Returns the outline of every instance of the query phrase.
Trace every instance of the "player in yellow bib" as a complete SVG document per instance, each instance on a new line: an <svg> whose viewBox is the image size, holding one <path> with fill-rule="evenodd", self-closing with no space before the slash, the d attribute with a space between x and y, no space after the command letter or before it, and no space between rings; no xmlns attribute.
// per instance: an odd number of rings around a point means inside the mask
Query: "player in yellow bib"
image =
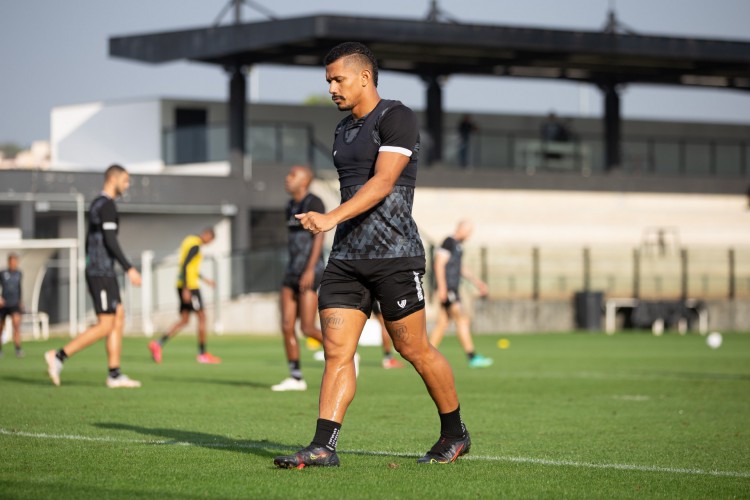
<svg viewBox="0 0 750 500"><path fill-rule="evenodd" d="M180 250L179 270L177 282L177 291L180 303L180 318L160 340L149 342L149 348L155 362L160 363L162 359L162 350L167 341L175 335L189 323L190 312L195 312L198 318L198 333L199 351L197 358L198 363L217 364L222 360L206 351L206 319L198 282L203 281L211 287L215 286L214 281L200 275L200 267L202 260L201 246L212 242L215 236L212 228L206 228L198 235L189 235L183 240Z"/></svg>

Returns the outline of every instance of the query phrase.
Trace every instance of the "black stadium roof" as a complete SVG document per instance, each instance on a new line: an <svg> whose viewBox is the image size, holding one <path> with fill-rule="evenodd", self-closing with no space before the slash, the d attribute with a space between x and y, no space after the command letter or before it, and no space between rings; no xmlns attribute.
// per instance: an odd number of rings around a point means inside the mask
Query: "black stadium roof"
<svg viewBox="0 0 750 500"><path fill-rule="evenodd" d="M315 15L302 17L148 34L111 37L109 43L109 55L149 63L161 63L183 59L225 66L268 64L320 66L325 53L334 45L343 41L356 40L367 44L377 56L382 69L431 76L458 74L508 76L616 83L653 83L731 88L750 90L750 41L716 40L631 34L453 23L405 19Z"/></svg>

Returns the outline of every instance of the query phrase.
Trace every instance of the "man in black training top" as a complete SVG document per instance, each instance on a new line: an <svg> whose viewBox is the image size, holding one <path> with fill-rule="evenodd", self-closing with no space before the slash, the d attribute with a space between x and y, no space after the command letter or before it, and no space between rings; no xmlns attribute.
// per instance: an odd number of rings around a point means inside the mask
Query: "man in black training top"
<svg viewBox="0 0 750 500"><path fill-rule="evenodd" d="M415 223L411 216L417 169L419 142L417 118L411 110L398 101L381 100L376 89L378 74L376 59L366 46L355 42L347 42L332 49L325 58L326 76L332 98L340 110L352 112L336 126L333 150L333 159L339 175L342 204L326 214L312 211L298 216L304 228L314 234L337 228L333 246L320 288L319 303L326 359L319 401L319 416L314 437L309 446L291 455L275 457L274 462L278 467L339 466L339 459L335 450L345 413L354 396L356 383L354 357L360 335L371 310L373 298L379 301L386 326L396 348L417 370L437 407L441 424L440 438L418 463L448 463L469 451L470 439L462 421L452 370L448 362L427 340L422 279L425 269L425 254ZM394 415L394 422L403 420L400 415Z"/></svg>
<svg viewBox="0 0 750 500"><path fill-rule="evenodd" d="M133 388L140 387L141 383L128 377L120 372L120 360L124 322L124 310L120 298L119 288L114 267L115 261L119 262L133 285L140 286L141 280L140 274L128 261L118 242L119 219L114 199L126 192L130 184L129 173L120 165L112 165L106 170L104 185L102 191L91 204L89 210L89 225L86 243L86 280L98 320L97 324L91 327L60 349L47 351L44 356L47 364L49 376L56 387L60 385L60 373L67 358L105 337L109 371L105 384L110 388Z"/></svg>
<svg viewBox="0 0 750 500"><path fill-rule="evenodd" d="M434 274L437 286L437 293L441 306L438 319L430 336L430 343L437 348L440 344L450 320L454 320L456 324L456 335L468 358L469 366L473 368L482 368L491 366L494 360L476 353L470 329L471 320L465 307L461 301L459 291L461 279L466 277L479 291L482 297L486 297L488 293L488 288L485 282L475 276L463 264L463 243L469 238L473 231L473 224L467 220L461 220L457 226L453 235L446 238L441 246L436 252L434 258Z"/></svg>
<svg viewBox="0 0 750 500"><path fill-rule="evenodd" d="M282 332L290 376L272 387L272 391L303 391L307 389L307 384L303 378L300 363L300 352L296 334L296 321L299 316L301 330L305 336L322 342L322 334L316 323L318 300L317 292L324 268L322 249L323 245L323 233L312 235L302 227L295 215L311 211L324 212L324 205L320 198L308 191L314 175L311 169L305 166L293 166L285 178L285 189L291 196L286 211L288 234L288 262L281 290Z"/></svg>
<svg viewBox="0 0 750 500"><path fill-rule="evenodd" d="M16 358L21 358L24 356L22 348L20 327L21 321L21 315L23 310L21 284L22 282L22 273L18 267L18 255L12 252L8 257L8 268L0 272L0 287L2 287L2 296L0 296L0 337L2 337L7 316L11 317ZM0 358L3 354L2 345L0 341Z"/></svg>

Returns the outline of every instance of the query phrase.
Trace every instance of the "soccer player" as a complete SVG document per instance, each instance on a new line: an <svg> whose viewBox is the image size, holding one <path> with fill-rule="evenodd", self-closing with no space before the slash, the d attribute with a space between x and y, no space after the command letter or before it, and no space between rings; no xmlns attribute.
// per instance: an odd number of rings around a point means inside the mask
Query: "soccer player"
<svg viewBox="0 0 750 500"><path fill-rule="evenodd" d="M445 239L442 245L437 251L434 258L434 273L437 284L437 293L441 306L438 319L430 336L430 343L437 348L442 340L446 329L451 318L456 322L456 334L468 358L469 366L473 368L480 368L492 366L493 360L475 352L474 346L470 329L470 318L467 311L460 301L459 286L462 277L470 281L479 291L482 296L486 296L489 292L486 283L476 277L462 264L463 252L462 244L471 234L474 226L467 219L459 222L453 235Z"/></svg>
<svg viewBox="0 0 750 500"><path fill-rule="evenodd" d="M215 287L214 281L201 275L200 270L202 259L201 246L212 242L215 237L214 230L209 227L202 230L199 235L189 235L183 241L180 248L179 271L177 283L177 293L180 304L179 309L180 318L171 328L168 332L157 341L151 341L148 346L153 359L157 363L161 363L163 348L167 341L177 334L183 328L188 324L191 312L195 312L198 319L198 347L197 362L205 364L220 364L222 360L206 351L206 318L199 286L201 280L211 287Z"/></svg>
<svg viewBox="0 0 750 500"><path fill-rule="evenodd" d="M310 192L309 188L314 176L312 170L305 166L293 166L285 177L285 189L291 196L286 209L286 216L288 232L288 262L280 293L283 338L290 376L272 387L272 391L305 391L307 387L300 366L300 352L295 329L296 321L299 316L302 333L307 337L323 342L322 334L316 323L318 300L317 292L324 268L322 248L324 239L322 233L314 235L304 229L296 215L312 211L321 213L325 211L322 200Z"/></svg>
<svg viewBox="0 0 750 500"><path fill-rule="evenodd" d="M18 267L18 257L14 252L8 255L8 268L0 272L0 287L2 287L2 296L0 296L0 337L2 337L7 315L11 317L13 332L13 339L15 347L15 354L18 359L24 357L21 341L21 315L23 310L21 286L22 280L22 273ZM0 357L3 357L2 344L0 341Z"/></svg>
<svg viewBox="0 0 750 500"><path fill-rule="evenodd" d="M428 342L424 309L425 303L421 280L425 270L425 254L416 225L411 215L416 178L419 132L415 113L398 101L380 99L377 90L378 72L376 59L367 47L358 42L346 42L335 47L325 56L326 76L332 98L340 110L351 112L336 127L333 148L333 159L339 175L342 204L328 213L308 212L297 216L305 229L316 235L337 227L334 242L319 292L319 305L326 358L319 400L319 411L315 434L310 445L291 455L275 457L274 463L281 468L301 468L307 466L338 466L337 443L346 411L354 396L356 383L354 356L360 336L375 299L379 301L387 328L395 347L421 376L437 408L441 424L440 438L418 463L449 463L470 450L470 437L462 421L451 367L445 358Z"/></svg>
<svg viewBox="0 0 750 500"><path fill-rule="evenodd" d="M102 193L94 199L89 208L89 225L86 243L86 280L97 316L98 322L60 349L47 351L44 356L48 367L48 374L54 385L60 386L60 375L65 361L76 353L103 338L107 338L106 344L109 372L106 382L108 388L136 388L141 386L141 382L131 379L120 371L120 361L124 320L124 311L120 296L114 265L115 261L119 263L134 286L141 286L141 275L127 259L118 243L119 219L114 199L126 192L130 185L130 178L126 169L119 165L112 165L106 171Z"/></svg>

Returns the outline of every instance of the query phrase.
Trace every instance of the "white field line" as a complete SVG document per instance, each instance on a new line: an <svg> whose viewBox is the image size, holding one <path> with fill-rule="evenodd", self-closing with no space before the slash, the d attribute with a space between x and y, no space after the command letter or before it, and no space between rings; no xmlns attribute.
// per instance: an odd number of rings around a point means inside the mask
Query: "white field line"
<svg viewBox="0 0 750 500"><path fill-rule="evenodd" d="M724 477L750 478L750 471L729 471L662 467L645 465L596 463L508 456L467 455L460 460L490 461L553 466L598 469L607 469L644 472L654 472ZM14 431L0 428L0 435L40 439L132 444L186 446L198 447L236 449L272 449L287 450L291 448L270 443L257 442L245 443L227 443L215 442L138 439L117 438L104 436L88 436L61 434L31 433L20 431ZM341 454L357 454L375 456L389 456L407 458L421 457L422 453L412 453L366 450L340 450Z"/></svg>
<svg viewBox="0 0 750 500"><path fill-rule="evenodd" d="M545 465L556 467L575 467L589 469L604 469L625 470L641 472L661 472L669 474L687 474L705 476L750 478L750 471L730 471L695 469L687 469L646 465L616 464L581 462L577 462L570 460L554 460L538 458L480 455L468 455L460 460L476 460L492 462L506 462L522 464ZM73 434L52 434L12 431L0 428L0 435L41 439L49 439L73 441L85 441L103 443L137 444L179 446L192 446L204 448L255 449L270 449L287 450L292 448L263 442L247 443L234 443L206 441L179 441L168 439L136 439L118 438L103 436L80 436ZM346 450L340 452L361 455L384 456L410 458L420 457L422 453L411 453L365 450Z"/></svg>

